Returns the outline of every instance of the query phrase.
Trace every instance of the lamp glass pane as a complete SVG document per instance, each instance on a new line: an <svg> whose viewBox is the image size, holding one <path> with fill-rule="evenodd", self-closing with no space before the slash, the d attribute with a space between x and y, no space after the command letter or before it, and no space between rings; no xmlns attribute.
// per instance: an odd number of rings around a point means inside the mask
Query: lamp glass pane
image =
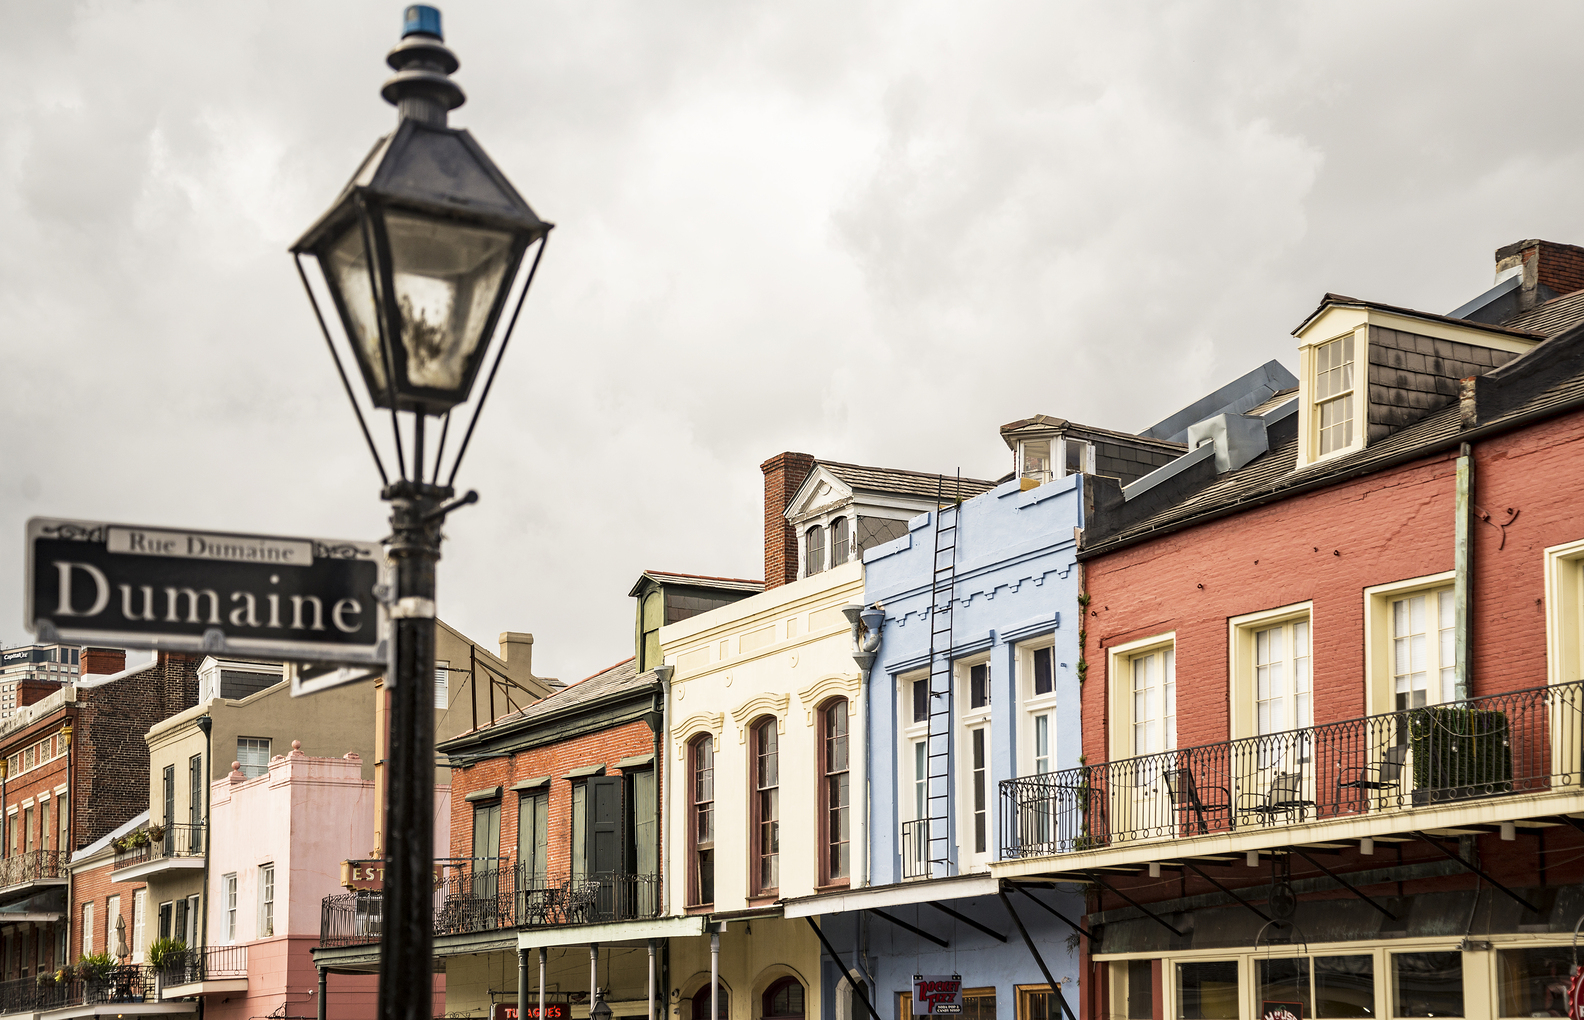
<svg viewBox="0 0 1584 1020"><path fill-rule="evenodd" d="M339 294L345 327L354 344L358 357L375 383L376 399L387 389L386 367L381 353L376 302L372 287L364 236L358 222L354 221L326 250L327 276Z"/></svg>
<svg viewBox="0 0 1584 1020"><path fill-rule="evenodd" d="M456 391L463 387L468 361L483 339L483 331L512 257L512 234L389 210L385 216L392 261L394 291L401 320L401 335L407 358L407 383L414 386Z"/></svg>

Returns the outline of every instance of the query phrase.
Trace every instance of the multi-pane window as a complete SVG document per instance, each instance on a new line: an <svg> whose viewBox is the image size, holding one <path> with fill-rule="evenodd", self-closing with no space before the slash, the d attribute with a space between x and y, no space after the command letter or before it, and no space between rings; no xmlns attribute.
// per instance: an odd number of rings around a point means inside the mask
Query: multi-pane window
<svg viewBox="0 0 1584 1020"><path fill-rule="evenodd" d="M850 836L848 716L848 702L844 699L834 699L821 708L820 804L823 830L820 878L827 884L848 879L850 871Z"/></svg>
<svg viewBox="0 0 1584 1020"><path fill-rule="evenodd" d="M1355 431L1354 396L1354 335L1348 335L1318 346L1315 350L1315 414L1318 441L1316 448L1319 455L1348 448L1353 444Z"/></svg>
<svg viewBox="0 0 1584 1020"><path fill-rule="evenodd" d="M693 845L693 901L698 904L714 903L714 807L713 742L708 734L694 740L690 749L692 777L692 807L691 834Z"/></svg>
<svg viewBox="0 0 1584 1020"><path fill-rule="evenodd" d="M547 874L548 844L548 795L545 790L521 794L519 801L518 828L518 861L524 883L532 887L539 887L544 884Z"/></svg>
<svg viewBox="0 0 1584 1020"><path fill-rule="evenodd" d="M826 532L822 526L816 525L806 530L805 537L805 575L809 576L822 572L825 568L824 556L825 552Z"/></svg>
<svg viewBox="0 0 1584 1020"><path fill-rule="evenodd" d="M1254 668L1257 732L1262 735L1313 726L1309 620L1302 619L1259 630L1254 633Z"/></svg>
<svg viewBox="0 0 1584 1020"><path fill-rule="evenodd" d="M777 721L773 717L761 720L753 728L754 839L754 853L756 860L754 879L757 892L773 890L779 887L779 782Z"/></svg>
<svg viewBox="0 0 1584 1020"><path fill-rule="evenodd" d="M1090 443L1064 436L1063 442L1064 458L1064 475L1080 474L1089 470Z"/></svg>
<svg viewBox="0 0 1584 1020"><path fill-rule="evenodd" d="M838 517L831 523L831 546L832 550L831 561L832 566L836 566L846 563L849 557L850 543L850 525L847 517Z"/></svg>
<svg viewBox="0 0 1584 1020"><path fill-rule="evenodd" d="M1032 679L1033 689L1032 694L1036 696L1052 693L1054 689L1053 674L1053 650L1050 646L1033 650L1032 657L1033 674Z"/></svg>
<svg viewBox="0 0 1584 1020"><path fill-rule="evenodd" d="M1019 474L1020 478L1028 479L1037 484L1044 484L1054 477L1051 454L1051 440L1030 440L1019 444L1020 461Z"/></svg>
<svg viewBox="0 0 1584 1020"><path fill-rule="evenodd" d="M774 982L764 993L762 999L762 1017L783 1020L789 1018L803 1018L805 1010L805 1001L804 988L796 978L787 977Z"/></svg>
<svg viewBox="0 0 1584 1020"><path fill-rule="evenodd" d="M1132 695L1133 755L1148 755L1174 748L1176 743L1174 649L1166 648L1132 656L1128 663Z"/></svg>
<svg viewBox="0 0 1584 1020"><path fill-rule="evenodd" d="M236 760L242 774L248 778L254 778L267 774L270 756L270 742L269 738L239 737L237 741Z"/></svg>
<svg viewBox="0 0 1584 1020"><path fill-rule="evenodd" d="M1037 715L1033 719L1033 762L1035 774L1045 774L1052 771L1052 761L1050 731L1050 713Z"/></svg>
<svg viewBox="0 0 1584 1020"><path fill-rule="evenodd" d="M987 848L987 814L988 794L987 747L988 727L979 727L970 731L971 758L972 836L974 853L985 853Z"/></svg>
<svg viewBox="0 0 1584 1020"><path fill-rule="evenodd" d="M258 937L262 938L274 936L275 878L275 869L272 863L261 866L259 870L259 902Z"/></svg>
<svg viewBox="0 0 1584 1020"><path fill-rule="evenodd" d="M1393 600L1391 604L1391 622L1392 671L1396 709L1401 710L1449 701L1455 694L1455 604L1452 590L1444 589Z"/></svg>
<svg viewBox="0 0 1584 1020"><path fill-rule="evenodd" d="M229 873L222 878L223 888L224 936L226 942L235 942L237 937L238 881L237 873Z"/></svg>

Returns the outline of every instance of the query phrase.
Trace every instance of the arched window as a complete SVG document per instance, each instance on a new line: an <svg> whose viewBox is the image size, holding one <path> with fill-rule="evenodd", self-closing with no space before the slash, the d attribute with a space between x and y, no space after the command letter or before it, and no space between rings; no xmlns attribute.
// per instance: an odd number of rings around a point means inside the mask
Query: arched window
<svg viewBox="0 0 1584 1020"><path fill-rule="evenodd" d="M761 893L777 889L779 885L779 800L778 725L776 717L768 716L757 721L752 727L751 777L753 793L753 828L752 832L753 880L755 891Z"/></svg>
<svg viewBox="0 0 1584 1020"><path fill-rule="evenodd" d="M825 567L825 550L826 532L823 527L816 525L807 530L805 534L805 576L811 576L823 571Z"/></svg>
<svg viewBox="0 0 1584 1020"><path fill-rule="evenodd" d="M831 524L831 542L832 548L831 563L832 567L843 564L849 560L849 519L845 517L838 517Z"/></svg>
<svg viewBox="0 0 1584 1020"><path fill-rule="evenodd" d="M707 981L694 996L691 1001L692 1020L709 1020L710 1006L712 995L711 986ZM729 1007L729 991L722 984L719 988L719 994L717 1016L718 1020L728 1020L730 1014Z"/></svg>
<svg viewBox="0 0 1584 1020"><path fill-rule="evenodd" d="M848 701L844 698L834 698L821 706L819 722L820 750L818 762L819 774L820 839L821 843L820 866L821 885L847 882L850 873L849 725Z"/></svg>
<svg viewBox="0 0 1584 1020"><path fill-rule="evenodd" d="M700 905L713 903L714 893L713 845L714 841L714 820L713 743L710 734L703 734L690 743L690 765L692 777L692 797L690 834L692 842L691 890L693 903Z"/></svg>
<svg viewBox="0 0 1584 1020"><path fill-rule="evenodd" d="M802 1018L804 1014L804 988L796 978L786 977L775 982L764 992L762 1001L763 1017L784 1020L788 1018Z"/></svg>

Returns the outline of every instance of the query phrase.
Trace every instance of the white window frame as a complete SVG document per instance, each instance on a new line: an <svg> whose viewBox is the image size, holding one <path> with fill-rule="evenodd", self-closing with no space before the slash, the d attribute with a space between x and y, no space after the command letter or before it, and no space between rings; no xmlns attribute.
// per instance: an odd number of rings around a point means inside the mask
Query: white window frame
<svg viewBox="0 0 1584 1020"><path fill-rule="evenodd" d="M275 933L274 919L276 866L272 862L258 866L258 890L257 939L273 937Z"/></svg>
<svg viewBox="0 0 1584 1020"><path fill-rule="evenodd" d="M82 903L82 944L81 955L85 956L94 955L94 938L95 904L93 900Z"/></svg>
<svg viewBox="0 0 1584 1020"><path fill-rule="evenodd" d="M449 681L449 660L436 660L435 665L434 700L434 708L441 710L448 710L450 698Z"/></svg>
<svg viewBox="0 0 1584 1020"><path fill-rule="evenodd" d="M1059 664L1055 656L1053 633L1021 642L1016 647L1017 693L1021 709L1018 715L1020 728L1018 774L1023 777L1039 773L1036 740L1038 719L1046 719L1049 772L1059 771L1058 750L1056 744L1056 719ZM1034 692L1034 666L1035 652L1048 649L1051 656L1051 690L1043 695Z"/></svg>
<svg viewBox="0 0 1584 1020"><path fill-rule="evenodd" d="M106 951L114 957L117 947L115 941L115 921L119 916L121 901L121 897L118 892L107 897L107 908L104 922L106 926L106 936L105 941Z"/></svg>
<svg viewBox="0 0 1584 1020"><path fill-rule="evenodd" d="M896 676L897 785L898 855L902 855L901 824L928 817L927 763L929 723L928 716L929 701L926 697L926 715L923 721L913 722L913 685L915 681L929 682L930 674L926 669ZM919 773L915 747L921 741L925 748L924 773ZM919 848L924 860L928 859L928 833ZM920 783L924 784L924 809L919 811L918 792Z"/></svg>
<svg viewBox="0 0 1584 1020"><path fill-rule="evenodd" d="M247 776L247 769L256 766L248 762L242 760L241 750L244 741L250 741L264 744L264 754L263 771L260 776L268 774L269 764L273 747L271 738L243 736L239 735L237 739L237 761L241 762L243 774ZM248 778L258 778L258 776L248 776Z"/></svg>
<svg viewBox="0 0 1584 1020"><path fill-rule="evenodd" d="M1255 637L1257 633L1275 627L1302 621L1309 622L1310 692L1313 697L1314 652L1315 640L1312 600L1233 617L1229 621L1229 652L1231 699L1231 739L1238 739L1258 735Z"/></svg>
<svg viewBox="0 0 1584 1020"><path fill-rule="evenodd" d="M238 890L238 874L233 872L222 876L224 923L224 938L227 943L235 943L237 938Z"/></svg>
<svg viewBox="0 0 1584 1020"><path fill-rule="evenodd" d="M1300 467L1329 460L1365 448L1368 425L1368 403L1369 327L1367 323L1300 347L1300 392L1303 414L1300 423ZM1320 401L1316 400L1318 357L1318 349L1333 342L1344 340L1350 336L1354 339L1352 387L1346 392L1352 396L1353 437L1348 445L1320 454ZM1344 394L1340 392L1326 398L1325 404L1338 399Z"/></svg>
<svg viewBox="0 0 1584 1020"><path fill-rule="evenodd" d="M955 783L959 873L986 870L996 851L995 825L996 813L995 779L991 762L994 744L991 716L996 676L989 651L953 660L954 699L957 721L954 737L956 768ZM982 852L975 848L975 830L973 744L974 732L984 730L985 762L985 846ZM971 709L972 668L981 665L989 666L986 705Z"/></svg>
<svg viewBox="0 0 1584 1020"><path fill-rule="evenodd" d="M1364 593L1365 673L1365 714L1371 716L1394 712L1396 708L1393 686L1392 631L1392 604L1395 600L1452 587L1456 571L1445 571L1434 574L1366 587Z"/></svg>
<svg viewBox="0 0 1584 1020"><path fill-rule="evenodd" d="M1172 650L1175 670L1176 631L1170 631L1107 648L1107 674L1110 726L1111 731L1107 736L1110 760L1120 760L1134 757L1133 678L1132 662L1136 657ZM1163 732L1161 752L1176 749L1175 725L1169 739ZM1175 688L1173 683L1172 702L1170 716L1176 719Z"/></svg>
<svg viewBox="0 0 1584 1020"><path fill-rule="evenodd" d="M1544 549L1544 570L1547 658L1547 683L1552 684L1570 683L1584 680L1584 538Z"/></svg>

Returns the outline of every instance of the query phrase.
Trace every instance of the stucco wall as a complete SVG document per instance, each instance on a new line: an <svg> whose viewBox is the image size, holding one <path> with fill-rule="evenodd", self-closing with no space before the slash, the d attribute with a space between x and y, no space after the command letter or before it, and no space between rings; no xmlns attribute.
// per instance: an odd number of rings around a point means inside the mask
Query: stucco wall
<svg viewBox="0 0 1584 1020"><path fill-rule="evenodd" d="M705 732L715 741L715 910L728 911L749 906L748 726L767 714L780 719L779 750L781 842L779 895L783 898L813 894L817 884L816 708L834 696L848 698L853 885L862 884L864 797L862 703L849 626L840 608L861 598L861 564L849 563L661 629L667 663L674 666L667 718L670 760L681 762L667 788L668 902L673 913L686 909L688 783L687 742Z"/></svg>

